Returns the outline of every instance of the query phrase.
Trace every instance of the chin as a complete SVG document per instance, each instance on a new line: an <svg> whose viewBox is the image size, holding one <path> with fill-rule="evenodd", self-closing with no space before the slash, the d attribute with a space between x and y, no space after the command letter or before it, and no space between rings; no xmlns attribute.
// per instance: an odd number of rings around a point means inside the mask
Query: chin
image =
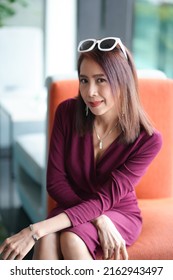
<svg viewBox="0 0 173 280"><path fill-rule="evenodd" d="M106 112L102 110L91 110L92 113L96 116L101 116L105 114Z"/></svg>

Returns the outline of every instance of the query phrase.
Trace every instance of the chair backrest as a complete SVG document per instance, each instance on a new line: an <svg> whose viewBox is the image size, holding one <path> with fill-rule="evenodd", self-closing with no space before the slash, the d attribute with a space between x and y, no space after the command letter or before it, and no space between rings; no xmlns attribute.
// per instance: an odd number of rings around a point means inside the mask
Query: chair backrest
<svg viewBox="0 0 173 280"><path fill-rule="evenodd" d="M139 88L142 104L158 130L162 133L163 139L163 145L162 149L158 155L154 160L148 169L147 173L144 176L139 184L136 188L138 198L155 198L168 197L173 195L173 125L173 112L172 108L173 104L173 81L168 79L139 79ZM48 116L48 137L50 140L55 111L57 107L64 99L75 97L78 93L78 82L77 78L72 80L66 80L53 82L50 87L49 93ZM48 209L52 208L52 200L49 200L48 205Z"/></svg>
<svg viewBox="0 0 173 280"><path fill-rule="evenodd" d="M172 111L173 103L173 80L167 79L139 79L139 90L143 106L153 122L156 128L161 132L163 139L163 145L161 150L148 169L147 173L144 176L139 184L136 189L137 195L140 198L157 198L168 197L173 196L173 109Z"/></svg>

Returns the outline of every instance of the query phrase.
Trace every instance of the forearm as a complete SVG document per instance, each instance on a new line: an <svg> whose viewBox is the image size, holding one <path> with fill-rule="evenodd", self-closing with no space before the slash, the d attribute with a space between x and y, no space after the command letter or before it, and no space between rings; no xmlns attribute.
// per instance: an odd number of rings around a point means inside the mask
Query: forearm
<svg viewBox="0 0 173 280"><path fill-rule="evenodd" d="M64 213L62 213L58 215L40 222L34 224L33 227L34 233L38 238L39 239L44 236L51 233L57 232L64 229L69 227L71 226L71 222L67 215Z"/></svg>
<svg viewBox="0 0 173 280"><path fill-rule="evenodd" d="M57 202L59 206L60 206L64 209L66 209L76 205L82 202L82 199L71 189L66 188L65 184L61 189L61 186L57 184L54 187L54 189L50 189L48 186L47 190L51 198Z"/></svg>

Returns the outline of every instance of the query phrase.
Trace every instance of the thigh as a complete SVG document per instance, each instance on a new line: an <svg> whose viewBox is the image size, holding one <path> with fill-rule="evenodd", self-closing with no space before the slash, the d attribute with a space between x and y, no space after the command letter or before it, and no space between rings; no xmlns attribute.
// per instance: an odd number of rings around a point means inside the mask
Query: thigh
<svg viewBox="0 0 173 280"><path fill-rule="evenodd" d="M62 259L62 256L60 248L59 234L57 233L53 233L45 236L38 240L36 244L35 243L33 258L35 260L53 260Z"/></svg>
<svg viewBox="0 0 173 280"><path fill-rule="evenodd" d="M69 228L65 230L62 231L65 232L72 232L76 234L85 244L87 247L89 252L93 259L97 258L96 257L96 249L100 244L99 240L98 239L98 235L97 230L93 224L89 222L87 222L82 224L81 224L77 226Z"/></svg>

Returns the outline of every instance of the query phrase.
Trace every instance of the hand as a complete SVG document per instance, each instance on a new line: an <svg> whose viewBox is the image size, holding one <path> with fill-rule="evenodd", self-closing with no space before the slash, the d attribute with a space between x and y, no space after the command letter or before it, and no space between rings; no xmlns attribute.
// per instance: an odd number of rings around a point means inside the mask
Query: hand
<svg viewBox="0 0 173 280"><path fill-rule="evenodd" d="M29 228L26 228L24 229L18 233L6 239L0 246L0 254L1 254L3 259L6 260L15 260L13 259L19 260L23 259L25 256L31 249L35 243L32 237L33 233L31 232Z"/></svg>
<svg viewBox="0 0 173 280"><path fill-rule="evenodd" d="M99 238L103 252L103 258L106 259L110 259L114 258L116 260L120 260L121 258L125 260L129 259L128 258L128 255L125 244L125 241L120 234L113 223L106 215L102 215L94 220L93 222L96 227L98 231Z"/></svg>

